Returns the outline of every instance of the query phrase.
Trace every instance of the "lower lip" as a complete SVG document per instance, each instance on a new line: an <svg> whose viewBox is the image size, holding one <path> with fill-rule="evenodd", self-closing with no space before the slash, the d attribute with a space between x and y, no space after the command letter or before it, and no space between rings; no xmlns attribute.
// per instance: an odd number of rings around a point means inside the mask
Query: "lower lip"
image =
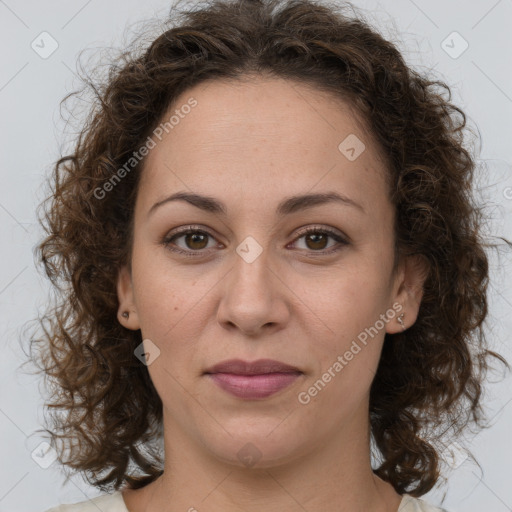
<svg viewBox="0 0 512 512"><path fill-rule="evenodd" d="M294 382L301 374L299 373L275 373L255 375L242 375L223 373L216 373L214 374L208 374L215 383L224 390L239 398L252 399L265 398L285 388Z"/></svg>

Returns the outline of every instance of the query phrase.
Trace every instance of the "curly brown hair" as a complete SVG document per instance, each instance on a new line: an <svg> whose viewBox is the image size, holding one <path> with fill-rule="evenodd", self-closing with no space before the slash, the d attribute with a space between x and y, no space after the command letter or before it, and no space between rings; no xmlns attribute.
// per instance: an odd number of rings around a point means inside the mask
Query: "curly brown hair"
<svg viewBox="0 0 512 512"><path fill-rule="evenodd" d="M387 160L390 195L396 210L396 256L421 255L429 264L418 319L406 332L386 336L380 362L370 391L370 429L382 460L374 472L398 491L418 497L429 491L440 478L440 452L436 432L459 434L472 422L483 428L482 391L490 355L510 367L500 354L488 350L483 325L487 312L488 261L482 234L482 211L471 194L475 160L465 145L466 115L451 103L451 90L443 81L431 80L408 66L397 48L371 27L350 3L329 5L309 0L214 0L170 15L164 32L148 44L125 48L99 84L82 77L94 93L94 101L71 154L56 161L51 194L45 202L43 224L48 234L38 247L38 255L58 295L39 322L43 334L31 339L31 348L40 347L33 359L44 372L51 389L46 404L52 423L48 431L62 464L84 473L90 483L103 490L119 489L124 482L132 488L141 488L162 474L162 455L152 444L161 436L162 404L146 368L133 353L142 341L141 332L128 330L117 321L118 302L116 283L119 269L130 262L134 203L144 158L127 170L126 164L154 131L174 100L185 90L205 80L243 79L253 73L288 79L314 87L351 102L366 121ZM107 181L115 191L104 193Z"/></svg>

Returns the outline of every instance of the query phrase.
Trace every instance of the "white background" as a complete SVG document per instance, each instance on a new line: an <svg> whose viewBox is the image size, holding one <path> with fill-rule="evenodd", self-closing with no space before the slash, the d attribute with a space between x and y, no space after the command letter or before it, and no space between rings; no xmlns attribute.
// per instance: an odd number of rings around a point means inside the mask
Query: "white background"
<svg viewBox="0 0 512 512"><path fill-rule="evenodd" d="M59 100L80 85L74 75L78 51L83 49L122 45L126 25L166 14L171 4L166 1L60 0L0 0L0 40L2 45L0 73L1 143L0 229L1 251L0 284L0 331L3 356L0 360L0 512L41 511L58 504L82 501L100 493L75 475L65 486L63 474L56 463L44 470L32 460L31 453L42 441L34 432L42 426L42 401L39 388L43 384L18 368L25 358L19 342L23 337L22 327L43 309L48 285L35 268L32 250L42 235L34 212L44 195L43 182L64 143L63 124L59 111ZM478 187L487 202L492 234L512 237L512 30L512 0L448 1L426 0L356 0L353 4L364 9L381 31L399 45L409 63L419 70L432 69L452 87L454 101L464 109L472 126L477 126L481 134L480 164ZM453 512L512 511L511 461L512 389L510 376L503 380L496 374L488 388L487 401L492 427L475 436L469 434L471 450L481 466L481 470L464 451L459 453L448 476L448 484L425 495L426 499L437 505L446 492L444 507ZM492 280L490 288L490 313L487 325L491 345L511 362L512 305L510 253L503 252L499 260L492 254ZM30 46L44 30L58 42L58 49L44 60ZM443 41L453 47L452 52L460 52L463 42L455 36L446 37L457 31L470 46L455 59L442 48Z"/></svg>

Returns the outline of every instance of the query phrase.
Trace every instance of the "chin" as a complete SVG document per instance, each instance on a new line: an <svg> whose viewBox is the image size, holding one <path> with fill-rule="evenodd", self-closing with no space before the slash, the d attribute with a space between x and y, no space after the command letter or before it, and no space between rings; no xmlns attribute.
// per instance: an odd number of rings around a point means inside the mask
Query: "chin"
<svg viewBox="0 0 512 512"><path fill-rule="evenodd" d="M223 429L219 439L217 435L214 439L203 439L203 443L208 446L213 456L224 463L242 468L264 469L278 466L291 462L304 453L304 446L305 440L294 437L292 430L297 433L297 428L291 429L289 425L280 424L281 420L259 423L258 428L251 429L246 423L238 430L234 429L233 424L225 430L232 433L232 437Z"/></svg>

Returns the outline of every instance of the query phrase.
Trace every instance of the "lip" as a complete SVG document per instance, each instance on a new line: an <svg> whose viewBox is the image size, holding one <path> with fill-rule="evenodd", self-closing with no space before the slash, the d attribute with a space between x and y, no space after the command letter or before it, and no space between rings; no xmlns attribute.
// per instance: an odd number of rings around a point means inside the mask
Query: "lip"
<svg viewBox="0 0 512 512"><path fill-rule="evenodd" d="M208 374L225 373L240 375L259 375L273 373L302 373L298 368L276 360L268 359L261 359L251 362L246 361L239 359L229 359L221 362L204 371Z"/></svg>
<svg viewBox="0 0 512 512"><path fill-rule="evenodd" d="M292 384L302 373L298 368L278 361L267 359L262 359L252 362L237 359L224 361L208 369L205 373L215 384L225 391L237 397L245 399L262 399L272 395Z"/></svg>

